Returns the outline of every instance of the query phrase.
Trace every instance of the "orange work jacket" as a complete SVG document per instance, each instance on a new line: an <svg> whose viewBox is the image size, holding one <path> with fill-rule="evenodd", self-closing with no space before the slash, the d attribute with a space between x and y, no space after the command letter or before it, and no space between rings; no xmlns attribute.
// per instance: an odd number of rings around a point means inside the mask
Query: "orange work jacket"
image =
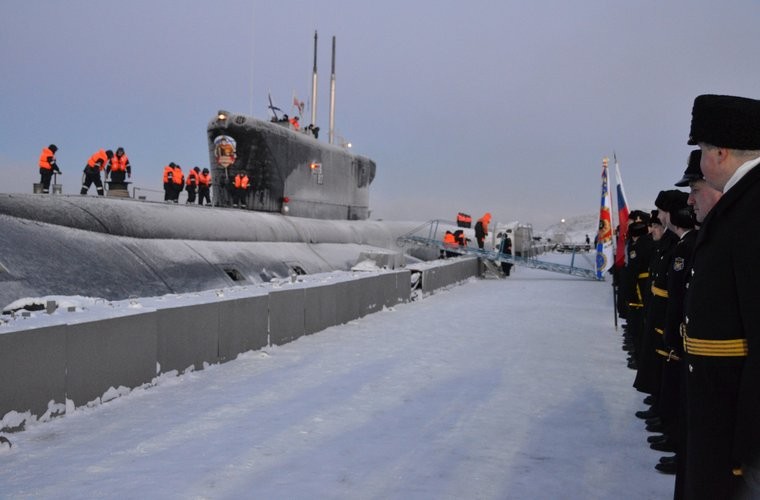
<svg viewBox="0 0 760 500"><path fill-rule="evenodd" d="M211 185L211 177L210 173L205 174L201 173L202 174L198 174L198 182L199 186L202 186L207 187Z"/></svg>
<svg viewBox="0 0 760 500"><path fill-rule="evenodd" d="M176 165L173 169L173 174L172 179L175 185L176 184L177 184L181 186L184 182L184 175L179 165Z"/></svg>
<svg viewBox="0 0 760 500"><path fill-rule="evenodd" d="M249 179L247 175L243 174L237 174L234 179L234 184L235 188L242 189L247 189L249 186Z"/></svg>
<svg viewBox="0 0 760 500"><path fill-rule="evenodd" d="M111 164L110 169L112 172L127 171L128 158L126 154L124 154L120 157L115 154L111 159Z"/></svg>
<svg viewBox="0 0 760 500"><path fill-rule="evenodd" d="M107 156L105 151L102 149L97 152L93 154L90 158L88 162L88 166L92 168L96 168L100 171L104 170L105 165L109 160Z"/></svg>
<svg viewBox="0 0 760 500"><path fill-rule="evenodd" d="M164 167L163 179L163 183L165 184L171 182L172 180L174 170L172 166L168 165Z"/></svg>
<svg viewBox="0 0 760 500"><path fill-rule="evenodd" d="M52 165L55 161L55 155L52 150L46 147L42 150L39 161L39 167L44 169L51 170L53 169Z"/></svg>
<svg viewBox="0 0 760 500"><path fill-rule="evenodd" d="M189 186L197 186L199 183L199 173L197 172L193 169L191 169L187 176L186 185Z"/></svg>

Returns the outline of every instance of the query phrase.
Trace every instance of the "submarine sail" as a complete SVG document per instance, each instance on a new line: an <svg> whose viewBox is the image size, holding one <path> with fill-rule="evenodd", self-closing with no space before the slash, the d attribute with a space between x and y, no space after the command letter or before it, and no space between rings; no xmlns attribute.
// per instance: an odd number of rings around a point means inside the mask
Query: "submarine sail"
<svg viewBox="0 0 760 500"><path fill-rule="evenodd" d="M233 179L237 173L244 172L252 185L245 195L246 208L266 212L277 212L300 217L324 219L363 220L369 218L369 187L375 176L377 164L369 158L352 152L346 148L320 142L312 127L297 130L290 121L275 119L267 121L244 115L221 111L209 123L207 128L210 160L212 166L213 198L217 206L230 206L232 202Z"/></svg>

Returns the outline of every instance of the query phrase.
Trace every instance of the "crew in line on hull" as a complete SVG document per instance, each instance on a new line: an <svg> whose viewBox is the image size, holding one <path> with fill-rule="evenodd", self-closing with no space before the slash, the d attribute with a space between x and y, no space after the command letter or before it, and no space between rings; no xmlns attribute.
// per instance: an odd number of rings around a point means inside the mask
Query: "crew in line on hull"
<svg viewBox="0 0 760 500"><path fill-rule="evenodd" d="M195 203L196 196L196 192L199 184L199 179L200 169L197 165L191 170L189 171L186 182L186 186L185 188L188 194L186 204L190 204Z"/></svg>
<svg viewBox="0 0 760 500"><path fill-rule="evenodd" d="M111 182L120 183L125 183L125 176L131 179L131 165L123 147L118 147L114 156L110 160L106 167L106 175L110 175Z"/></svg>
<svg viewBox="0 0 760 500"><path fill-rule="evenodd" d="M179 196L183 189L184 185L185 177L180 165L174 164L173 170L172 183L173 190L172 191L172 203L178 203Z"/></svg>
<svg viewBox="0 0 760 500"><path fill-rule="evenodd" d="M42 185L42 194L49 194L50 181L54 173L62 174L56 162L55 154L58 149L55 144L51 144L47 147L42 149L39 161L40 182Z"/></svg>
<svg viewBox="0 0 760 500"><path fill-rule="evenodd" d="M184 180L184 176L180 166L172 162L170 164L164 167L163 180L164 193L165 193L164 201L176 203L178 202L179 195L183 188Z"/></svg>
<svg viewBox="0 0 760 500"><path fill-rule="evenodd" d="M198 181L198 205L204 205L204 199L206 205L211 206L210 192L210 188L212 183L210 173L208 168L204 168L199 176Z"/></svg>
<svg viewBox="0 0 760 500"><path fill-rule="evenodd" d="M233 191L232 195L234 208L240 207L241 208L246 208L246 204L248 193L252 187L248 175L244 172L239 172L235 177L233 181Z"/></svg>
<svg viewBox="0 0 760 500"><path fill-rule="evenodd" d="M105 151L102 149L92 155L88 161L84 169L83 183L80 193L81 195L85 195L88 193L90 185L95 184L98 196L104 196L103 186L100 173L104 170L107 163L113 156L113 152L110 150Z"/></svg>

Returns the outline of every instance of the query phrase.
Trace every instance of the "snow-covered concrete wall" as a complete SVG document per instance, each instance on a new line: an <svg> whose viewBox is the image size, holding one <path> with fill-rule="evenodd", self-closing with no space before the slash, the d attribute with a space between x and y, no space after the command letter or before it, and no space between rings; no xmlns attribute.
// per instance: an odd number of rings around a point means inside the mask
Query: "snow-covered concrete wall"
<svg viewBox="0 0 760 500"><path fill-rule="evenodd" d="M112 400L136 387L152 384L161 374L180 373L235 359L240 353L286 343L311 334L411 300L411 273L421 273L423 294L427 294L477 275L478 267L476 258L457 258L424 263L401 270L348 274L342 279L285 282L274 288L241 288L237 295L220 290L185 295L157 297L146 308L144 299L129 299L126 306L114 307L114 303L102 302L102 313L79 315L75 312L41 316L26 323L24 319L0 325L0 431L21 430L29 423L66 413L67 409Z"/></svg>
<svg viewBox="0 0 760 500"><path fill-rule="evenodd" d="M428 263L422 263L408 266L412 271L421 273L421 287L423 294L428 294L438 289L446 287L465 280L474 276L478 276L480 271L479 260L474 257L458 257L460 258L449 259L445 265L440 265L440 261L435 261Z"/></svg>
<svg viewBox="0 0 760 500"><path fill-rule="evenodd" d="M314 286L301 286L297 283L279 289L254 292L251 296L230 299L212 294L183 304L167 299L167 307L139 308L120 312L113 317L89 319L63 315L61 324L13 331L0 329L0 413L3 418L0 430L8 431L23 427L27 422L64 413L69 406L76 407L113 398L132 388L148 384L161 374L203 369L205 365L229 361L243 352L286 343L298 338L410 300L410 270L398 270L371 274Z"/></svg>

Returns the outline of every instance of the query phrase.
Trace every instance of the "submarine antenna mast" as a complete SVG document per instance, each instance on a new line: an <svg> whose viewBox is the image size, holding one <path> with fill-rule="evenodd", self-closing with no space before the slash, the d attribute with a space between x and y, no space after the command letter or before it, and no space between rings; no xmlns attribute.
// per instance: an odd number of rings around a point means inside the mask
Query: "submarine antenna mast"
<svg viewBox="0 0 760 500"><path fill-rule="evenodd" d="M316 127L317 100L317 36L317 32L315 29L314 40L314 48L313 71L312 78L311 111L311 124Z"/></svg>
<svg viewBox="0 0 760 500"><path fill-rule="evenodd" d="M336 42L336 37L332 36L332 64L330 86L330 97L329 130L329 143L334 145L334 133L335 129L334 125L335 113L335 64Z"/></svg>

